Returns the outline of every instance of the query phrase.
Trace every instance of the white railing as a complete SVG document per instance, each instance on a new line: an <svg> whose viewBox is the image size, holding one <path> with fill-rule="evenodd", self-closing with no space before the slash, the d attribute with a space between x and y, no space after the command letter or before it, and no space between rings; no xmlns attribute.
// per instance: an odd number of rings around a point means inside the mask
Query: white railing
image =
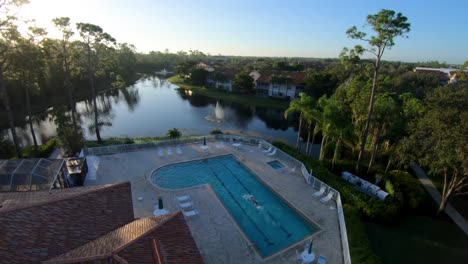
<svg viewBox="0 0 468 264"><path fill-rule="evenodd" d="M260 138L249 137L234 135L229 135L221 134L219 135L200 136L181 138L183 139L158 141L145 143L107 146L88 148L83 149L82 152L85 156L90 155L102 155L142 150L166 146L193 143L201 143L205 140L208 142L218 140L243 143L243 144L256 145L265 149L273 148L274 146L270 143ZM331 191L334 193L333 198L336 202L340 233L342 245L343 260L345 264L351 264L351 262L344 214L341 200L339 192L316 178L307 171L307 169L303 163L281 150L276 148L276 152L275 156L295 171L300 171L306 183L312 187L318 190L324 187L327 193Z"/></svg>

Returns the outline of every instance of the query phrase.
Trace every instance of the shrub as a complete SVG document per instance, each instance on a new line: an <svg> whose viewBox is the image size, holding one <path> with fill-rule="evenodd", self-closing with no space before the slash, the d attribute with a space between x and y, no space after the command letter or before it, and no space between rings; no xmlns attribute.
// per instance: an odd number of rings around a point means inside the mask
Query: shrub
<svg viewBox="0 0 468 264"><path fill-rule="evenodd" d="M81 149L84 145L84 136L82 131L80 128L76 129L71 126L63 126L65 127L60 127L58 130L58 135L60 139L61 144L67 154L72 156L77 153L80 152Z"/></svg>
<svg viewBox="0 0 468 264"><path fill-rule="evenodd" d="M330 186L340 192L341 198L343 203L352 205L361 211L366 219L381 222L391 222L398 218L399 211L399 206L393 199L389 199L384 202L370 197L363 193L357 190L350 184L338 176L330 172L320 161L312 159L303 155L293 148L282 142L272 142L275 146L304 163L308 170L313 169L313 176L329 185Z"/></svg>
<svg viewBox="0 0 468 264"><path fill-rule="evenodd" d="M44 144L38 146L37 151L34 146L28 146L23 148L22 150L23 154L23 158L47 158L50 156L57 146L58 140L57 142L57 138L51 138Z"/></svg>
<svg viewBox="0 0 468 264"><path fill-rule="evenodd" d="M13 157L15 154L14 146L10 141L6 139L1 135L0 136L0 158L4 159L8 159Z"/></svg>
<svg viewBox="0 0 468 264"><path fill-rule="evenodd" d="M343 207L346 221L346 228L348 236L348 240L351 258L352 258L352 263L375 264L379 264L382 262L377 255L375 255L370 245L370 242L366 234L364 223L361 222L360 218L360 214L358 209L346 203Z"/></svg>
<svg viewBox="0 0 468 264"><path fill-rule="evenodd" d="M424 209L426 205L431 204L430 198L422 186L419 180L415 178L407 172L396 170L392 170L394 171L389 172L389 176L387 180L386 185L390 185L394 187L394 199L398 200L401 204L405 210Z"/></svg>
<svg viewBox="0 0 468 264"><path fill-rule="evenodd" d="M218 129L215 129L211 131L210 134L212 135L223 134L223 132L222 131Z"/></svg>

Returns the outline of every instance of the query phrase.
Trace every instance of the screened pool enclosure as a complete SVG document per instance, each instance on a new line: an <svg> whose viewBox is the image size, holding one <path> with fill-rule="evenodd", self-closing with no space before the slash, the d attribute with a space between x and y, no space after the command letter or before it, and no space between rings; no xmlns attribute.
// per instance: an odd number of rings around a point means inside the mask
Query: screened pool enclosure
<svg viewBox="0 0 468 264"><path fill-rule="evenodd" d="M47 190L57 188L65 188L69 187L66 178L66 171L65 160L61 159L50 159L35 158L31 159L5 160L0 160L0 192L19 191Z"/></svg>

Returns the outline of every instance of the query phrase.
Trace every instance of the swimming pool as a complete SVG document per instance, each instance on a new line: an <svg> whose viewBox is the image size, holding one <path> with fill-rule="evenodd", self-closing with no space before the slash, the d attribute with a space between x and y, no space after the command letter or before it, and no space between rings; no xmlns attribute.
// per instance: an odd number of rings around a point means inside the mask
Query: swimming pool
<svg viewBox="0 0 468 264"><path fill-rule="evenodd" d="M266 186L248 169L232 155L218 157L182 163L165 166L155 171L151 177L153 183L163 188L172 189L180 189L202 184L209 183L223 204L240 227L257 249L262 256L266 257L297 242L318 231L318 227L311 223L289 206L282 199Z"/></svg>
<svg viewBox="0 0 468 264"><path fill-rule="evenodd" d="M280 162L277 160L273 160L275 161L271 161L266 164L270 165L273 169L280 169L284 167L284 165Z"/></svg>

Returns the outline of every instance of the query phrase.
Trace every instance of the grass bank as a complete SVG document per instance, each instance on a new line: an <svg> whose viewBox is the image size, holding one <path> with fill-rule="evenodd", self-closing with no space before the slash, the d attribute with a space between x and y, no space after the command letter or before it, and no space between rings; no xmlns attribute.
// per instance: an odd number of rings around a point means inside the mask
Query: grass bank
<svg viewBox="0 0 468 264"><path fill-rule="evenodd" d="M183 81L179 76L175 76L168 78L168 81L175 85L179 86L180 88L190 90L194 93L204 95L212 98L224 100L228 102L264 107L272 107L280 109L286 109L289 105L289 101L281 99L258 97L254 95L246 94L232 93L214 89L210 89L185 83Z"/></svg>
<svg viewBox="0 0 468 264"><path fill-rule="evenodd" d="M167 140L170 138L168 137L143 137L139 138L117 137L110 137L108 138L104 138L102 144L100 144L95 140L86 140L83 147L85 148L94 147L108 146L115 145L131 144L136 143L136 144L140 143L157 142L155 141Z"/></svg>

